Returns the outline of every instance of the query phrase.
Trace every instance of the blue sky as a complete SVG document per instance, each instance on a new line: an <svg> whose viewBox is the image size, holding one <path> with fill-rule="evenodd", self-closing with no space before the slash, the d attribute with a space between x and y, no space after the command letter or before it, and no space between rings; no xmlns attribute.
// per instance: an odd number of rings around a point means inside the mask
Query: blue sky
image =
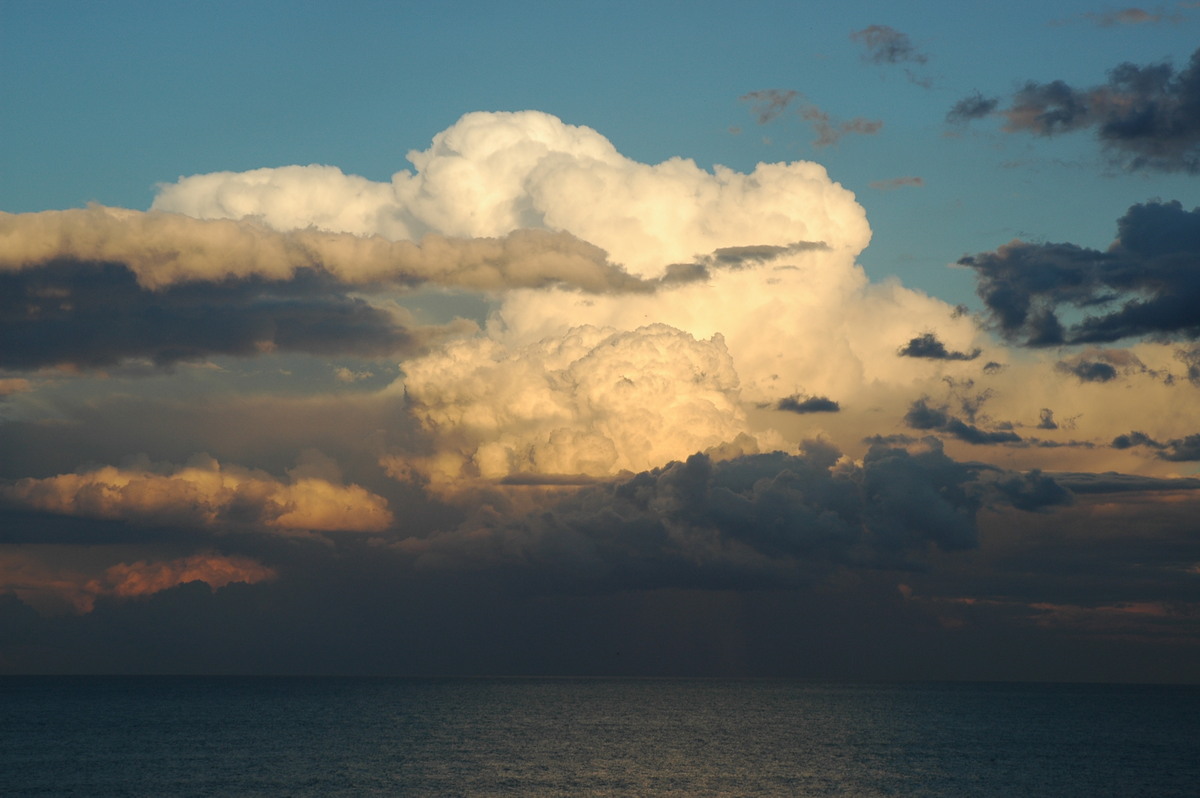
<svg viewBox="0 0 1200 798"><path fill-rule="evenodd" d="M1108 246L1116 220L1129 205L1156 197L1200 204L1200 190L1192 176L1136 173L1107 168L1090 132L1047 138L999 135L995 120L954 131L944 119L953 104L969 94L1004 95L1026 80L1096 86L1119 62L1185 64L1200 36L1200 10L1181 4L1147 9L1164 19L1136 24L1103 23L1122 7L1073 2L965 6L949 3L660 2L572 4L535 2L415 4L401 3L205 3L4 3L0 69L22 79L4 81L0 209L12 212L78 207L89 201L138 209L148 208L156 184L200 172L320 162L380 181L409 166L404 157L468 111L537 109L601 132L631 159L654 164L675 155L747 171L758 161L815 160L864 204L876 237L860 259L874 279L896 274L907 284L957 302L975 303L971 275L943 268L964 254L991 249L1014 238ZM883 122L875 135L847 135L834 145L816 148L811 128L790 112L760 127L742 96L769 89L797 91L836 120L863 118ZM851 33L883 24L905 34L925 63L869 63ZM920 176L923 187L881 191L872 182Z"/></svg>
<svg viewBox="0 0 1200 798"><path fill-rule="evenodd" d="M0 1L0 507L0 671L783 675L829 678L1200 681L1200 401L1200 8L1197 4L781 2L101 3Z"/></svg>

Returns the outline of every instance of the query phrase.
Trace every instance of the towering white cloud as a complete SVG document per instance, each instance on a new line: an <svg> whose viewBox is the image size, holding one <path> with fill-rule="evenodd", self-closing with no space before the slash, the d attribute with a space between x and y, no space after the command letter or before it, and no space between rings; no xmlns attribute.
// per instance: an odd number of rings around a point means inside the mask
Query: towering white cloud
<svg viewBox="0 0 1200 798"><path fill-rule="evenodd" d="M207 219L252 217L280 231L307 228L416 240L430 233L462 237L501 236L518 229L564 230L606 250L612 259L639 275L660 276L668 265L725 247L816 241L855 253L867 245L870 234L863 211L850 192L830 180L824 168L811 162L761 164L748 175L719 166L709 173L688 159L676 158L652 166L624 158L602 135L588 128L569 125L543 112L527 111L513 113L470 113L434 138L430 149L408 153L415 170L398 172L390 184L374 183L326 166L299 166L191 176L161 188L152 208Z"/></svg>

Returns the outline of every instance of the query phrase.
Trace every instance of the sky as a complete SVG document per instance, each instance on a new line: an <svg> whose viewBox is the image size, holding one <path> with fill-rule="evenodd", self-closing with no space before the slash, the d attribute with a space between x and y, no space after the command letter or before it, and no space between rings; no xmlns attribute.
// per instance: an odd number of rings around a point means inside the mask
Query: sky
<svg viewBox="0 0 1200 798"><path fill-rule="evenodd" d="M86 4L0 1L0 239L0 673L249 673L772 676L831 679L1200 682L1200 4L1014 3L984 9L953 3L655 2Z"/></svg>

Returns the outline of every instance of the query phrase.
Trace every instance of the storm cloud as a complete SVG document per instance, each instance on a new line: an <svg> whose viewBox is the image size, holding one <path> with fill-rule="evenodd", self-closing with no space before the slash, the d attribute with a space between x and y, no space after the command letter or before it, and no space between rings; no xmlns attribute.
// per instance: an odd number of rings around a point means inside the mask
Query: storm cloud
<svg viewBox="0 0 1200 798"><path fill-rule="evenodd" d="M1200 209L1186 211L1178 201L1134 204L1117 223L1118 237L1105 252L1067 243L1031 244L1017 241L990 252L962 258L958 263L976 270L979 292L1003 336L1030 346L1112 342L1142 337L1195 339L1200 336ZM1084 312L1078 320L1064 314L1064 308Z"/></svg>
<svg viewBox="0 0 1200 798"><path fill-rule="evenodd" d="M1177 70L1169 62L1142 66L1126 62L1112 69L1105 84L1085 88L1075 87L1062 80L1026 82L997 112L1005 118L1004 129L1011 133L1030 133L1042 137L1090 129L1114 162L1127 169L1195 173L1200 170L1200 50L1195 51L1184 68ZM965 121L991 113L999 103L976 96L959 101L949 113L950 121Z"/></svg>

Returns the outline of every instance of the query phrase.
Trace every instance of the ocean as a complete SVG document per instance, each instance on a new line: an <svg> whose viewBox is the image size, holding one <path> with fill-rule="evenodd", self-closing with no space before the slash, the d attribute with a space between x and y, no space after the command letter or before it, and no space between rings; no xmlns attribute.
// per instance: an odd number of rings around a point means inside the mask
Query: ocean
<svg viewBox="0 0 1200 798"><path fill-rule="evenodd" d="M1153 798L1200 795L1200 687L1042 684L849 684L775 680L671 679L415 679L304 677L4 677L0 678L0 796L727 796L1021 796Z"/></svg>

